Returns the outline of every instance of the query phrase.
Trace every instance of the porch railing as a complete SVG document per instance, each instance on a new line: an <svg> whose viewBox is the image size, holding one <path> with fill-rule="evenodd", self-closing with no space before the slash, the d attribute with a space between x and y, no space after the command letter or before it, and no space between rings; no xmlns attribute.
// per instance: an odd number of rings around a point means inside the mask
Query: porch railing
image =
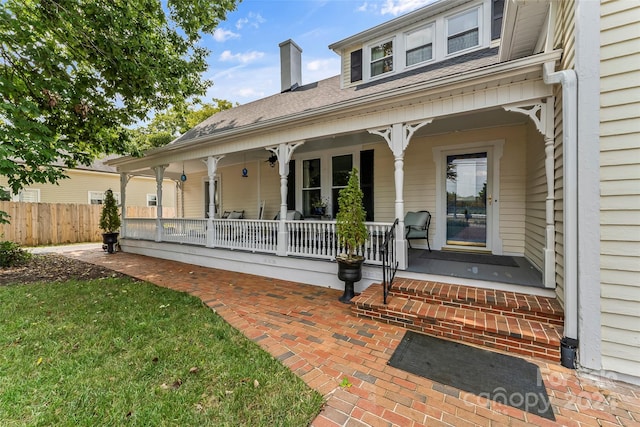
<svg viewBox="0 0 640 427"><path fill-rule="evenodd" d="M212 247L243 250L265 253L277 253L279 221L273 220L228 219L213 219ZM319 221L309 220L299 221L285 221L288 235L286 255L332 260L344 250L343 246L338 241L336 234L336 225L334 221ZM207 246L207 219L172 219L160 219L161 230L160 241ZM369 238L359 252L365 257L368 264L383 265L382 250L386 233L392 225L388 223L368 222L366 226L369 234ZM155 241L158 237L156 227L157 219L126 218L123 237L137 239ZM391 256L395 259L395 251Z"/></svg>
<svg viewBox="0 0 640 427"><path fill-rule="evenodd" d="M344 245L338 240L336 232L336 223L332 221L323 221L306 220L302 221L286 221L289 235L287 251L287 255L302 256L311 258L332 259L344 251ZM381 249L385 234L390 225L389 223L367 222L366 226L369 236L364 245L357 253L365 257L367 264L382 265Z"/></svg>
<svg viewBox="0 0 640 427"><path fill-rule="evenodd" d="M202 219L178 219L173 218L169 219L161 219L162 232L161 237L161 241L199 245L206 245L206 220Z"/></svg>
<svg viewBox="0 0 640 427"><path fill-rule="evenodd" d="M397 218L392 226L385 233L383 245L381 250L383 277L383 303L387 305L387 297L393 283L398 266L398 262L396 256L396 231L399 221Z"/></svg>
<svg viewBox="0 0 640 427"><path fill-rule="evenodd" d="M222 248L248 250L253 252L274 253L277 251L278 221L268 220L231 219L213 219L214 235L213 246Z"/></svg>
<svg viewBox="0 0 640 427"><path fill-rule="evenodd" d="M156 240L156 227L157 219L129 218L124 220L126 226L121 231L121 237L144 240Z"/></svg>

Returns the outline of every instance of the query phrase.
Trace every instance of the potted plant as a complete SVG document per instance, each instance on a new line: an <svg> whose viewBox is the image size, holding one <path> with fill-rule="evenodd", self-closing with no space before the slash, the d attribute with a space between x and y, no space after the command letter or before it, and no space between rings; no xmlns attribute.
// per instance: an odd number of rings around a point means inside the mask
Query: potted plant
<svg viewBox="0 0 640 427"><path fill-rule="evenodd" d="M328 202L326 199L318 198L312 204L313 211L315 215L325 215Z"/></svg>
<svg viewBox="0 0 640 427"><path fill-rule="evenodd" d="M338 202L338 211L336 217L336 230L339 244L343 246L344 252L335 257L338 264L338 278L345 282L345 293L338 299L344 303L349 303L354 295L354 283L360 280L362 276L362 265L365 257L358 253L363 246L368 236L368 232L365 224L366 214L362 204L363 194L359 182L357 169L353 168L350 173L347 186L339 191Z"/></svg>
<svg viewBox="0 0 640 427"><path fill-rule="evenodd" d="M120 228L121 222L115 198L111 189L108 189L105 193L105 197L100 219L99 226L103 231L103 242L106 246L107 252L111 254L115 252L115 244L117 243L119 234L118 229Z"/></svg>

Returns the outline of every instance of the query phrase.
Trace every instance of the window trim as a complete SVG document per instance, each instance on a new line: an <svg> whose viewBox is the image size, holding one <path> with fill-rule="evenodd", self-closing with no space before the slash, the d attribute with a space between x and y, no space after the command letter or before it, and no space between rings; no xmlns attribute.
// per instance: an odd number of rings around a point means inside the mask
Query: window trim
<svg viewBox="0 0 640 427"><path fill-rule="evenodd" d="M444 54L443 59L447 59L453 57L475 50L482 48L484 45L484 40L485 38L483 21L484 23L483 4L478 4L478 5L444 17L444 32L443 30L444 37L442 49ZM472 11L476 12L477 23L478 41L476 45L449 53L448 50L448 45L449 39L453 36L464 34L473 30L464 31L453 34L449 34L449 21Z"/></svg>
<svg viewBox="0 0 640 427"><path fill-rule="evenodd" d="M147 193L146 196L146 206L149 207L156 207L158 206L157 201L157 194L155 193ZM155 204L150 204L152 202ZM153 199L153 200L150 199L154 198Z"/></svg>
<svg viewBox="0 0 640 427"><path fill-rule="evenodd" d="M323 200L328 200L327 212L333 212L332 199L332 158L336 156L348 155L352 155L352 165L360 165L360 153L362 150L362 145L355 145L350 147L326 151L316 151L302 154L294 157L296 161L295 163L296 185L295 189L296 201L295 209L303 212L302 189L302 166L305 160L307 160L319 158L321 171L321 196Z"/></svg>
<svg viewBox="0 0 640 427"><path fill-rule="evenodd" d="M11 200L15 202L36 203L40 203L41 199L41 192L39 188L24 188L20 190L18 194L11 194ZM35 194L36 201L24 201L24 193L31 193Z"/></svg>
<svg viewBox="0 0 640 427"><path fill-rule="evenodd" d="M405 31L404 30L402 40L403 40L402 51L404 53L403 58L403 69L408 69L420 66L436 60L437 38L436 21L432 21L428 23ZM432 28L431 53L431 58L429 59L412 64L407 64L407 56L408 52L407 43L407 39L409 35L428 28ZM413 50L423 47L427 45L422 45L415 48Z"/></svg>
<svg viewBox="0 0 640 427"><path fill-rule="evenodd" d="M103 205L104 203L104 195L106 191L95 191L89 190L88 193L88 204L91 205L94 203L91 203L92 199L92 193L95 194L101 194L100 203L93 204L95 205ZM112 191L114 197L116 201L116 205L120 207L121 201L120 192L114 192Z"/></svg>
<svg viewBox="0 0 640 427"><path fill-rule="evenodd" d="M397 41L397 34L392 35L384 38L378 39L365 45L364 53L366 61L363 61L363 67L366 62L365 74L367 81L383 78L398 72L399 67L397 61L398 60L397 53L398 44ZM392 70L378 74L374 76L371 75L371 69L372 63L371 52L372 48L383 45L388 42L392 42ZM385 56L375 61L382 61L389 56Z"/></svg>

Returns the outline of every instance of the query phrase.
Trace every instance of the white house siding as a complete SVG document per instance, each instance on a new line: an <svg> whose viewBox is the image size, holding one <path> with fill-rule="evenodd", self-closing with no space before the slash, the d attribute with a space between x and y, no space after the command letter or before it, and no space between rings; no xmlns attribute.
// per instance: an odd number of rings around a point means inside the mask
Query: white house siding
<svg viewBox="0 0 640 427"><path fill-rule="evenodd" d="M341 56L341 66L342 70L341 75L342 80L340 86L344 88L356 85L362 83L362 81L351 83L351 53L359 49L362 49L362 45L355 45L347 48L343 50L343 54ZM362 65L364 68L364 63Z"/></svg>
<svg viewBox="0 0 640 427"><path fill-rule="evenodd" d="M600 154L601 257L602 363L604 369L640 377L640 108L640 31L640 3L631 1L603 1L601 7L601 39L600 61L601 78L600 119Z"/></svg>
<svg viewBox="0 0 640 427"><path fill-rule="evenodd" d="M527 126L527 139L528 143L526 149L527 154L526 159L527 165L526 188L526 214L525 237L525 255L538 269L542 271L544 266L543 249L545 246L545 229L546 225L545 212L545 203L547 195L547 185L545 171L545 161L544 140L531 122Z"/></svg>
<svg viewBox="0 0 640 427"><path fill-rule="evenodd" d="M562 104L562 89L560 85L555 85L553 94L555 98L554 113L554 136L555 140L554 147L555 158L554 189L555 204L554 209L554 215L556 234L555 248L556 258L556 295L561 304L564 304L564 262L563 203L563 148L562 141L563 137ZM563 54L558 69L573 69L575 57L575 2L571 0L567 0L554 3L556 8L554 48L563 49Z"/></svg>

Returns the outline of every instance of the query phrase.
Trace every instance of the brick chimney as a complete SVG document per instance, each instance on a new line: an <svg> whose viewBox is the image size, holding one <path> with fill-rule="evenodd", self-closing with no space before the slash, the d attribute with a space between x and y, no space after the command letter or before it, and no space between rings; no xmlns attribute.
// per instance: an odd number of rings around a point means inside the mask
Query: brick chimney
<svg viewBox="0 0 640 427"><path fill-rule="evenodd" d="M302 84L301 73L301 56L302 50L293 40L289 39L279 44L280 50L281 78L281 92L292 91Z"/></svg>

